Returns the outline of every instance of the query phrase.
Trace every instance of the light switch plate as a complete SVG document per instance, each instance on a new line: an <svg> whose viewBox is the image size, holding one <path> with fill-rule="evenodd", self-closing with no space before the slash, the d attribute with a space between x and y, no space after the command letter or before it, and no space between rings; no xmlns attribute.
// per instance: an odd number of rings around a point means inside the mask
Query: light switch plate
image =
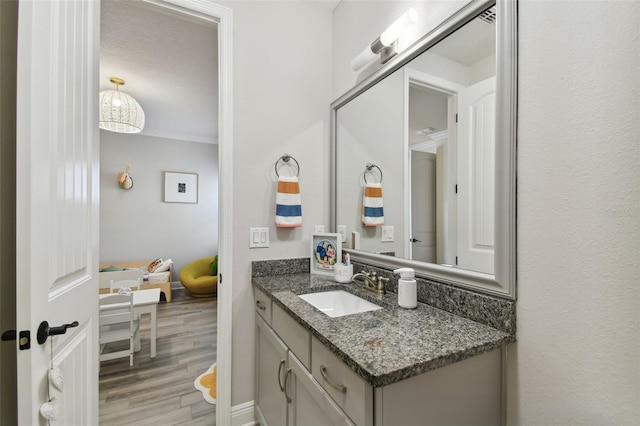
<svg viewBox="0 0 640 426"><path fill-rule="evenodd" d="M269 228L257 228L251 227L250 229L249 244L249 248L264 248L269 247Z"/></svg>
<svg viewBox="0 0 640 426"><path fill-rule="evenodd" d="M338 225L337 228L337 234L338 232L341 236L341 239L344 244L347 241L346 236L346 225Z"/></svg>
<svg viewBox="0 0 640 426"><path fill-rule="evenodd" d="M318 233L322 233L325 232L325 226L323 225L315 225L314 228L314 232Z"/></svg>
<svg viewBox="0 0 640 426"><path fill-rule="evenodd" d="M382 226L382 235L381 242L393 242L394 240L394 227L392 226Z"/></svg>

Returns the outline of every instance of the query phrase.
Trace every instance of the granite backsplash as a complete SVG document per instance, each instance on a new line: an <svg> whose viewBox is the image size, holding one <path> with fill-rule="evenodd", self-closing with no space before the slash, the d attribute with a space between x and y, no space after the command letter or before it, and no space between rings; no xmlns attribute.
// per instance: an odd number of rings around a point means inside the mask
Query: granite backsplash
<svg viewBox="0 0 640 426"><path fill-rule="evenodd" d="M418 301L461 317L484 324L514 336L516 335L516 302L488 295L478 293L434 280L416 276ZM310 258L292 258L290 259L262 260L252 262L252 277L260 277L310 272ZM375 271L381 276L389 278L386 288L388 292L397 293L398 279L390 270L377 267L354 261L354 273L364 270Z"/></svg>

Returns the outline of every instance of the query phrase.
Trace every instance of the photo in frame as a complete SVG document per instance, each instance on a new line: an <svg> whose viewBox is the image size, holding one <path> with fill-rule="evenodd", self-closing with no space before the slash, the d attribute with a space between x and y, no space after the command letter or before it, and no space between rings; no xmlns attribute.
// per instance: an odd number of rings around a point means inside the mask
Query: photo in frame
<svg viewBox="0 0 640 426"><path fill-rule="evenodd" d="M164 202L171 203L198 203L198 175L193 173L164 172Z"/></svg>
<svg viewBox="0 0 640 426"><path fill-rule="evenodd" d="M311 241L311 261L310 272L314 274L333 275L335 264L342 262L342 244L341 235L337 233L313 233Z"/></svg>

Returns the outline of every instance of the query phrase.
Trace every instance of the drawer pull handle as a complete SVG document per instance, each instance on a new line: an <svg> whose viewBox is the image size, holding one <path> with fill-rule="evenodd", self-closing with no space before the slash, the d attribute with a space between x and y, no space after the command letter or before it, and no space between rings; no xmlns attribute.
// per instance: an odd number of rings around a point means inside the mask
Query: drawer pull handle
<svg viewBox="0 0 640 426"><path fill-rule="evenodd" d="M278 382L281 392L283 392L285 391L285 387L282 385L281 380L281 374L282 368L285 364L285 360L283 359L281 359L279 364L278 371Z"/></svg>
<svg viewBox="0 0 640 426"><path fill-rule="evenodd" d="M346 393L347 391L347 387L343 385L340 385L335 383L330 379L329 378L326 373L326 369L325 365L321 365L320 368L320 372L323 378L328 384L341 393Z"/></svg>
<svg viewBox="0 0 640 426"><path fill-rule="evenodd" d="M287 402L290 403L292 402L292 398L289 396L288 392L288 388L287 384L291 382L286 381L291 374L293 369L289 368L286 371L285 377L284 379L285 383L285 387L284 391Z"/></svg>
<svg viewBox="0 0 640 426"><path fill-rule="evenodd" d="M259 300L255 302L257 303L256 304L258 308L259 309L263 311L267 310L266 309L266 305L265 307L262 303L263 302Z"/></svg>

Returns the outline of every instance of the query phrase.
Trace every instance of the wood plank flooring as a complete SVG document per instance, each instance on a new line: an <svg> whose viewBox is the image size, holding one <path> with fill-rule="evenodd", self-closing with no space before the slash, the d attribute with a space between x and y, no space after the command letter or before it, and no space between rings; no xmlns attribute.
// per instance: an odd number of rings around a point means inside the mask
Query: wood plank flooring
<svg viewBox="0 0 640 426"><path fill-rule="evenodd" d="M207 370L216 359L217 311L217 298L194 298L183 289L172 291L173 299L170 303L162 302L158 305L157 326L157 357L150 359L149 324L148 315L143 317L141 324L141 350L135 353L133 367L129 367L129 357L101 362L99 389L99 418L101 426L138 425L215 425L215 405L207 403L200 392L193 385L195 378Z"/></svg>

